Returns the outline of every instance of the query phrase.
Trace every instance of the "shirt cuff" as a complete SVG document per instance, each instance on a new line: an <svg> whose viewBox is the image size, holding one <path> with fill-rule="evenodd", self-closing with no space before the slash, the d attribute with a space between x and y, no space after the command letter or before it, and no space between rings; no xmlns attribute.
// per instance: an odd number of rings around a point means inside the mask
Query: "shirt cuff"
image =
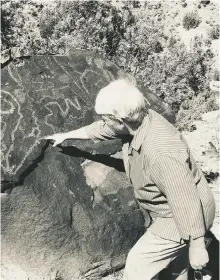
<svg viewBox="0 0 220 280"><path fill-rule="evenodd" d="M204 227L196 229L192 232L188 233L182 233L180 232L181 237L185 240L196 239L200 237L205 235L206 231Z"/></svg>
<svg viewBox="0 0 220 280"><path fill-rule="evenodd" d="M99 142L100 140L96 138L95 134L94 133L94 127L93 122L92 124L84 127L85 130L87 135L89 136L87 137L95 143Z"/></svg>
<svg viewBox="0 0 220 280"><path fill-rule="evenodd" d="M93 123L89 125L84 127L89 139L90 139L95 143L99 142L100 141L109 140L117 138L117 135L104 121L100 120L101 121L93 122Z"/></svg>

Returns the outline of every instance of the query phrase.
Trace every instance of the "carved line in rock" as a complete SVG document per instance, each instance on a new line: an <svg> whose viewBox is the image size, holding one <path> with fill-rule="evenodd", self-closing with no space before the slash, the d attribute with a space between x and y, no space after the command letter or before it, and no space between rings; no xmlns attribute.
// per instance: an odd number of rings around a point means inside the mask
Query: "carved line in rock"
<svg viewBox="0 0 220 280"><path fill-rule="evenodd" d="M13 103L9 102L11 101L5 100L3 98L3 102L6 103L10 104L9 105L9 109L7 110L3 110L1 105L1 115L5 115L12 114L14 112L15 108L13 105Z"/></svg>
<svg viewBox="0 0 220 280"><path fill-rule="evenodd" d="M148 105L151 106L151 104L147 98L144 98Z"/></svg>
<svg viewBox="0 0 220 280"><path fill-rule="evenodd" d="M75 96L75 103L69 99L65 99L66 108L63 109L59 103L51 101L43 106L49 111L49 115L45 116L45 121L48 126L54 131L54 126L50 123L49 123L48 119L53 113L51 108L48 107L51 105L56 105L60 109L61 115L65 117L68 113L72 105L76 110L80 111L82 109L77 96L73 89L68 85L63 87L57 88L54 87L54 83L48 81L48 84L46 88L43 88L45 82L37 82L33 81L33 84L38 84L36 92L51 91L56 95L60 90L69 89ZM14 149L15 134L19 127L22 117L20 105L16 99L12 97L11 93L6 91L2 91L6 94L10 95L16 103L18 110L19 117L16 125L11 134L11 144L8 150L5 155L5 165L2 163L4 172L14 175L18 171L32 151L37 144L40 142L36 140L26 153L18 166L10 166L10 154ZM102 82L101 74L95 71L91 70L86 70L82 73L75 70L73 71L80 76L76 77L80 80L81 87L75 80L65 68L64 66L59 63L55 57L53 57L55 62L71 79L77 87L82 93L86 92L89 96L89 91L84 81L90 73L98 78L94 84L97 86ZM10 76L18 85L24 89L22 85L22 81L21 77L18 72L17 68L14 68L13 65L8 65L8 72ZM40 137L41 131L36 117L35 117L33 111L32 117L36 126L32 130L28 135L24 135L24 139L31 137ZM13 114L15 109L13 104L9 102L11 108L7 110L2 112L2 114ZM107 71L103 71L108 75L105 75L105 79L109 81L114 77ZM45 67L49 69L46 63L46 60L43 60ZM46 97L46 95L40 99L41 103ZM20 128L21 134L24 131ZM6 126L3 130L3 134L6 128Z"/></svg>
<svg viewBox="0 0 220 280"><path fill-rule="evenodd" d="M15 167L14 171L12 166L10 169L10 167L6 167L5 170L3 165L3 170L7 172L5 173L10 173L11 175L15 175L18 171L23 165L25 161L30 154L37 145L40 144L41 141L40 140L36 140L36 142L32 145L23 158L20 162L20 163L17 167L17 168Z"/></svg>
<svg viewBox="0 0 220 280"><path fill-rule="evenodd" d="M79 106L81 111L81 107L79 103L77 95L69 85L66 86L58 88L53 88L52 91L54 95L52 96L48 95L44 95L42 96L44 97L40 98L39 103L42 103L46 98L54 100L52 99L60 99L62 96L64 99L64 93L63 95L62 91L68 89L73 93L74 96L75 94L75 99L76 105L74 105L72 106L76 108L77 110ZM36 91L47 91L50 89L48 88L46 89L41 89ZM60 94L60 96L57 95ZM71 99L70 102L72 102Z"/></svg>
<svg viewBox="0 0 220 280"><path fill-rule="evenodd" d="M36 126L32 128L32 130L29 134L25 135L24 134L24 139L26 139L30 137L35 137L37 138L41 136L40 124L39 126L38 121L38 120L35 116L35 111L33 111L32 114L32 119L34 119L34 122ZM35 133L36 132L38 133Z"/></svg>
<svg viewBox="0 0 220 280"><path fill-rule="evenodd" d="M74 71L75 73L80 74L82 87L83 87L85 91L89 94L89 92L86 87L83 81L84 76L88 73L90 72L96 75L100 76L99 73L96 72L91 70L87 70L82 73L80 73L76 71ZM65 89L69 88L73 93L75 96L76 94L71 90L73 89L69 86L65 86L60 88L57 88L55 89L53 84L51 83L53 86L52 92L55 93L55 91L62 90L60 89ZM50 111L50 114L46 116L46 124L53 129L54 129L53 125L51 125L48 121L48 116L49 118L52 114L52 112L50 108L49 109L47 105L44 106ZM76 105L70 100L69 101L77 110L81 110L81 107L78 101L77 97L75 97ZM56 101L56 103L59 107L62 113L62 115L66 116L67 113L69 108L69 103L68 105L66 100L67 109L64 111ZM54 58L55 60L66 73L70 76L70 75L66 69L58 63L56 59ZM43 90L47 91L49 88L42 89L42 84L39 90L36 91L43 91ZM102 81L100 80L99 80L95 83L97 84ZM78 88L81 90L80 86L77 83ZM50 103L47 104L56 104L52 102ZM40 100L42 101L45 97L44 97ZM73 77L72 80L74 81Z"/></svg>
<svg viewBox="0 0 220 280"><path fill-rule="evenodd" d="M87 70L87 69L82 73L81 73L77 71L73 68L74 72L80 75L80 81L83 88L89 96L89 92L85 85L84 81L84 76L85 76L90 72L100 77L100 73L97 72L93 70ZM66 70L64 66L59 63L55 57L53 57L53 58L57 65L59 65L64 72L68 75L78 88L79 90L83 90L82 89L79 84L75 81L73 76L71 76L69 72ZM109 82L114 79L114 76L112 76L110 77L109 73L106 71L102 71L106 74L107 72L107 77L105 76L106 79L108 76L108 82ZM95 82L95 86L96 85L102 80Z"/></svg>
<svg viewBox="0 0 220 280"><path fill-rule="evenodd" d="M41 150L41 152L39 156L35 159L32 162L20 175L18 181L14 182L15 181L8 181L2 180L1 183L2 184L1 188L1 192L5 192L8 189L12 190L13 188L18 186L23 185L25 178L36 169L38 165L44 158L45 157L45 153L50 144L50 141L46 141L46 143Z"/></svg>
<svg viewBox="0 0 220 280"><path fill-rule="evenodd" d="M79 89L81 90L80 86L79 86L73 78L69 73L64 67L65 66L63 66L57 61L55 57L53 57L54 60L58 66L60 66L61 69L72 79L73 79L73 81L78 88ZM82 73L77 72L80 74Z"/></svg>
<svg viewBox="0 0 220 280"><path fill-rule="evenodd" d="M8 69L8 72L10 76L12 79L13 80L16 82L21 90L24 90L24 87L22 83L22 79L20 74L18 73L18 69L17 67L13 67L12 63L11 65L10 63L7 69ZM13 68L13 72L12 70Z"/></svg>
<svg viewBox="0 0 220 280"><path fill-rule="evenodd" d="M14 150L15 136L16 131L18 130L23 116L21 113L21 109L20 105L17 101L12 95L11 93L4 90L2 90L2 92L9 95L17 105L19 118L17 119L17 123L14 129L12 130L10 138L11 140L11 144L8 149L9 150L5 153L4 160L3 162L2 160L2 166L3 170L5 173L9 173L12 175L16 174L16 173L22 166L26 159L33 150L36 145L40 143L41 140L36 140L34 143L25 154L23 158L18 166L11 166L10 163L10 155L13 150ZM37 118L34 116L35 112L33 110L32 115L33 119L36 126L32 129L31 133L25 136L24 135L24 140L30 137L39 138L41 133ZM5 131L7 127L7 123L6 126L4 130ZM33 133L37 131L37 134ZM14 112L15 108L13 111ZM4 149L5 150L8 148ZM4 164L5 161L5 166Z"/></svg>
<svg viewBox="0 0 220 280"><path fill-rule="evenodd" d="M9 159L10 155L10 154L14 149L15 132L19 129L20 121L23 117L21 113L20 112L20 106L16 99L12 97L11 93L7 92L3 90L2 92L8 94L16 103L18 107L18 111L20 118L18 118L18 121L15 127L12 131L11 136L11 145L5 155L5 163L6 161L5 167L2 163L3 169L6 172L10 172L13 176L18 171L23 164L27 157L38 143L41 141L37 140L34 143L27 152L22 160L15 170L13 172L13 167L10 167ZM67 99L65 101L66 107L67 108L63 110L60 105L56 102L51 102L47 104L56 104L59 108L63 116L67 115L71 105L78 110L81 110L81 107L77 98L76 96L75 98L76 104L74 104L71 100ZM32 117L35 122L36 127L33 128L30 134L24 136L25 139L31 137L40 137L40 130L38 122L37 124L37 119L34 115L34 111L33 110ZM13 106L13 110L8 110L7 113L9 113L12 111L14 112L15 108L11 102L11 109ZM46 118L51 115L53 114L51 109L46 106L45 105L50 112L50 114L46 116ZM37 130L37 135L33 132L36 132ZM4 130L5 132L6 128L6 126ZM52 128L55 128L52 126L51 124Z"/></svg>
<svg viewBox="0 0 220 280"><path fill-rule="evenodd" d="M77 97L75 97L75 103L73 103L73 101L69 99L65 99L66 108L64 110L57 101L52 102L52 101L47 103L47 104L43 106L50 112L49 114L45 116L45 123L50 127L51 127L54 132L55 127L51 124L48 122L48 118L52 116L53 116L53 110L49 107L47 106L52 105L56 105L60 110L62 116L65 117L69 112L71 104L76 110L81 111L81 105L80 105Z"/></svg>
<svg viewBox="0 0 220 280"><path fill-rule="evenodd" d="M83 80L84 79L86 78L83 78L87 75L85 74L92 73L100 77L100 76L97 72L90 70L85 70L83 74L82 72L82 76L80 78L81 82L83 87L89 96L89 91L88 90L85 86L85 84Z"/></svg>
<svg viewBox="0 0 220 280"><path fill-rule="evenodd" d="M67 86L65 86L58 88L54 88L53 86L52 91L55 95L56 94L56 90L57 91L65 89L70 88L68 84ZM39 92L38 91L40 92L41 91L48 91L49 87L44 89L42 88L41 88L35 91ZM41 99L39 100L42 101L46 96L42 96L44 97ZM40 83L42 82L38 82L36 83ZM48 96L49 97L51 98L51 96ZM54 84L53 85L54 87Z"/></svg>
<svg viewBox="0 0 220 280"><path fill-rule="evenodd" d="M2 119L1 121L1 140L5 137L4 136L7 126L6 121L5 123ZM1 141L1 145L4 145L6 148L5 144L2 143L2 141Z"/></svg>
<svg viewBox="0 0 220 280"><path fill-rule="evenodd" d="M9 95L12 100L16 103L17 107L17 111L19 118L18 116L17 122L13 130L12 131L10 136L11 140L11 145L10 145L8 150L5 155L5 166L3 166L3 170L6 172L12 172L12 168L10 168L9 160L10 154L13 150L14 149L15 133L17 130L20 124L21 120L23 117L21 113L21 109L20 105L17 101L12 95L10 92L3 90L2 89L2 93L6 93L4 94Z"/></svg>
<svg viewBox="0 0 220 280"><path fill-rule="evenodd" d="M45 94L41 97L40 95L39 98L39 103L41 103L47 98L51 100L56 99L64 98L63 90L67 90L68 89L77 97L76 93L74 92L72 88L68 85L62 87L56 88L54 88L54 84L53 83L53 88L50 87L37 89L36 92L48 92L53 94L51 95L45 95ZM33 82L33 84L43 84L43 82ZM77 100L77 107L79 102ZM42 86L43 85L39 86L42 87Z"/></svg>
<svg viewBox="0 0 220 280"><path fill-rule="evenodd" d="M40 88L35 90L38 92L39 91L48 91L50 89L54 89L54 84L51 82L47 82L52 85L45 88L42 88L44 84L43 82L32 82L35 84L40 84Z"/></svg>
<svg viewBox="0 0 220 280"><path fill-rule="evenodd" d="M48 69L50 73L51 72L54 76L55 78L56 75L54 69L53 71L54 67L53 63L51 63L51 56L47 56L49 57L45 57L45 59L43 61L44 67Z"/></svg>
<svg viewBox="0 0 220 280"><path fill-rule="evenodd" d="M19 127L20 123L20 122L23 117L21 113L21 109L20 105L17 101L12 95L11 93L4 90L2 90L2 92L9 95L13 100L16 104L18 108L18 113L19 117L16 125L14 129L12 130L11 135L11 144L8 150L5 154L5 166L2 161L2 165L4 172L9 173L13 175L20 169L28 156L33 150L36 145L41 141L37 139L25 154L23 159L21 160L19 165L16 167L12 166L11 167L9 162L10 154L14 149L15 134ZM79 103L78 99L75 95L75 103L74 103L69 99L65 99L66 108L62 110L62 108L58 102L49 102L45 107L49 110L50 113L44 118L46 118L46 122L54 131L54 126L50 124L47 122L47 118L52 115L53 115L53 112L47 105L52 104L56 104L59 108L61 112L62 115L65 116L68 114L71 104L76 110L80 111L81 107ZM38 122L37 124L37 119L34 115L34 111L32 114L36 127L33 128L30 134L25 136L24 138L33 137L40 137L41 132L39 126ZM6 113L8 114L15 111L15 107L12 102L7 101L11 106L11 110L4 111L5 115ZM33 133L37 131L37 136ZM4 130L5 132L6 128L6 126Z"/></svg>
<svg viewBox="0 0 220 280"><path fill-rule="evenodd" d="M89 95L89 92L85 85L84 81L84 77L90 72L94 74L95 75L100 77L100 73L97 72L92 70L86 70L82 73L81 73L77 71L73 68L73 72L79 75L81 84L81 86L77 83L74 76L70 75L70 73L65 69L63 65L62 65L57 61L55 57L53 57L53 58L57 65L59 65L62 70L67 74L81 92L83 87L84 91L85 90L88 95ZM65 85L64 87L58 88L54 88L54 84L51 82L47 82L51 84L52 85L45 88L42 88L44 84L43 82L32 82L35 84L40 84L40 88L39 86L37 90L36 88L36 91L46 91L50 89L57 90L64 88L65 88ZM94 84L98 84L101 80L99 82L99 80ZM69 87L69 85L66 86L67 87Z"/></svg>
<svg viewBox="0 0 220 280"><path fill-rule="evenodd" d="M68 71L61 65L57 62L55 58L54 58L55 60L60 66L63 70L71 79L77 87L82 93L86 92L87 96L89 96L90 95L89 90L88 90L84 81L86 80L86 76L88 76L90 72L91 73L95 76L97 77L96 83L95 81L94 85L98 86L99 83L103 81L100 79L97 78L100 78L101 76L101 74L95 71L91 70L86 70L82 73L79 72L75 70L72 72L79 75L81 86L76 82L76 77L70 75ZM40 92L47 91L51 89L55 96L57 92L57 91L68 88L75 94L77 94L73 92L73 89L68 85L63 87L57 88L55 88L53 83L51 82L47 82L51 85L44 88L43 87L44 83L42 82L33 82L33 84L38 84L41 86L37 86L36 92ZM108 83L111 79L109 78L109 74L107 73L108 79Z"/></svg>
<svg viewBox="0 0 220 280"><path fill-rule="evenodd" d="M47 103L45 107L46 107L51 104L53 105L57 105L60 110L60 111L62 115L62 116L66 116L68 113L70 109L71 104L76 110L81 111L81 109L82 109L80 105L77 97L74 98L75 102L74 104L73 101L69 99L68 98L64 100L66 105L66 107L64 110L61 106L57 101L52 102L52 101Z"/></svg>
<svg viewBox="0 0 220 280"><path fill-rule="evenodd" d="M22 86L22 81L21 77L18 73L17 68L13 68L13 69L16 73L14 73L12 72L12 68L11 63L8 67L8 72L11 78L20 86ZM16 77L15 78L15 74L18 76Z"/></svg>

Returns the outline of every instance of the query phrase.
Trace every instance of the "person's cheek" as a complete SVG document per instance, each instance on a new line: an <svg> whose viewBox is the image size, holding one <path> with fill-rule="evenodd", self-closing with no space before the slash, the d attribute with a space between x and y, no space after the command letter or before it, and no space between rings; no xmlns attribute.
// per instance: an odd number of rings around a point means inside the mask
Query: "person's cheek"
<svg viewBox="0 0 220 280"><path fill-rule="evenodd" d="M114 131L115 129L116 133L121 134L127 134L128 132L127 128L125 126L118 123L116 125L115 123Z"/></svg>
<svg viewBox="0 0 220 280"><path fill-rule="evenodd" d="M117 133L117 127L116 126L112 121L108 120L109 121L105 121L106 125L112 130L116 133Z"/></svg>

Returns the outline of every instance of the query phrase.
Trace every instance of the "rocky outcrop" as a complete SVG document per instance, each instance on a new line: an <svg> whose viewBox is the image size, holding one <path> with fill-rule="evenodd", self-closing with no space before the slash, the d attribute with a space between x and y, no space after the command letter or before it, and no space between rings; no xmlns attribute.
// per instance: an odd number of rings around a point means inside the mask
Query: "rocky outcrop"
<svg viewBox="0 0 220 280"><path fill-rule="evenodd" d="M216 203L216 213L215 220L213 226L211 230L214 234L217 239L220 240L219 227L220 210L219 207L219 199L220 195L219 190L219 159L220 145L219 132L220 128L219 123L219 111L213 111L204 114L201 120L195 121L193 125L195 129L193 132L185 132L184 135L188 143L194 154L194 157L204 173L209 183L209 185L213 192Z"/></svg>
<svg viewBox="0 0 220 280"><path fill-rule="evenodd" d="M208 176L214 173L217 177L219 173L219 153L220 149L219 136L219 111L214 111L206 113L202 116L202 120L196 121L193 123L194 131L190 132L183 132L194 154L197 161L204 173Z"/></svg>
<svg viewBox="0 0 220 280"><path fill-rule="evenodd" d="M106 273L123 265L128 251L143 232L144 219L134 199L132 191L123 171L123 164L117 153L122 148L119 140L93 144L88 141L68 141L64 146L53 148L50 143L40 139L45 135L72 130L88 124L97 119L93 109L95 99L97 92L111 81L120 77L134 78L120 71L116 66L100 57L89 52L76 51L69 56L39 56L17 60L8 64L2 71L2 205L2 279L13 280L19 277L23 280L58 279L73 280L85 276L89 279ZM154 95L140 85L150 107L161 113L170 120L174 120L172 113L168 107Z"/></svg>

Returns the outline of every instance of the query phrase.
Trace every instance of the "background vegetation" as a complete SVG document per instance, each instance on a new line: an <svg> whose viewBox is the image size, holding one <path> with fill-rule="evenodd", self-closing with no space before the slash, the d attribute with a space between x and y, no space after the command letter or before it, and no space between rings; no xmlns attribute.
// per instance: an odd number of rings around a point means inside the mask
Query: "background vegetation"
<svg viewBox="0 0 220 280"><path fill-rule="evenodd" d="M19 55L50 54L68 54L73 48L88 49L100 53L126 71L131 73L145 84L157 95L169 103L177 115L177 124L180 129L191 129L191 124L194 119L200 118L201 114L208 111L218 109L215 94L210 90L209 85L210 80L219 79L219 72L212 69L212 60L214 55L211 49L211 40L219 39L219 26L212 27L209 31L209 40L196 36L189 50L174 32L165 32L165 21L166 15L160 3L146 2L142 5L137 1L121 1L119 7L114 6L108 1L103 2L95 1L57 1L41 4L26 0L16 1L2 0L2 54L6 50L14 47L19 51ZM188 30L196 27L201 23L196 11L185 15L182 22L183 27Z"/></svg>

